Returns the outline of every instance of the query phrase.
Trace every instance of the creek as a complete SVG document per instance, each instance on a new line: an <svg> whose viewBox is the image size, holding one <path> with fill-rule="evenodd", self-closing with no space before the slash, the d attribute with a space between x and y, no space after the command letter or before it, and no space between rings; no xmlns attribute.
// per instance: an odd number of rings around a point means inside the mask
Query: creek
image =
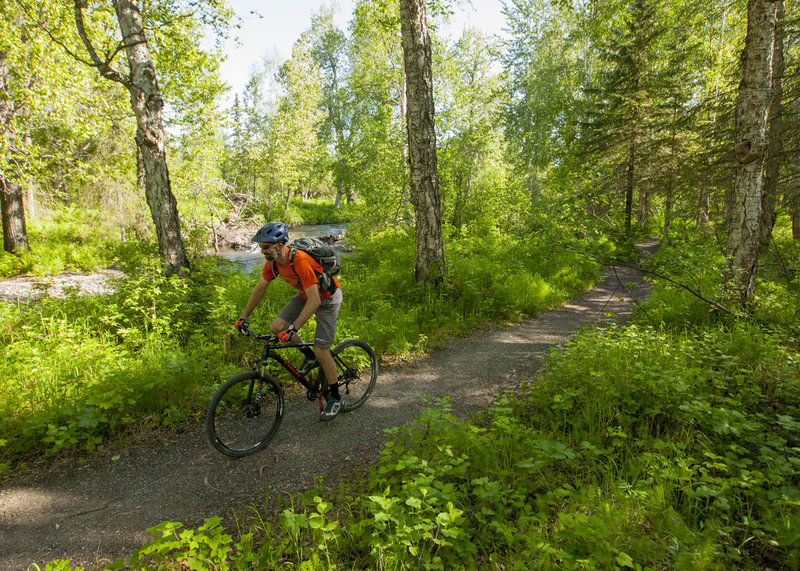
<svg viewBox="0 0 800 571"><path fill-rule="evenodd" d="M217 252L212 254L234 262L240 265L242 272L249 273L257 266L261 267L264 263L264 257L261 253L256 243L251 242L244 248L238 249L226 248L222 248ZM326 223L322 224L308 224L289 229L289 239L291 240L303 237L319 238L325 236L334 235L339 236L345 234L346 228L346 223Z"/></svg>

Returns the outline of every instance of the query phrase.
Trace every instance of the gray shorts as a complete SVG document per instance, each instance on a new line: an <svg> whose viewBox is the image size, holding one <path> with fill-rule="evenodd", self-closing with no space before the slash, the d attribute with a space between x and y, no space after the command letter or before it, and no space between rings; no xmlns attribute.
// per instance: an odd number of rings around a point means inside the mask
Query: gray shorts
<svg viewBox="0 0 800 571"><path fill-rule="evenodd" d="M342 302L343 296L341 288L337 288L336 292L330 297L322 301L315 313L316 321L316 328L315 337L313 342L315 347L324 348L330 348L334 340L337 324L337 317ZM298 293L285 305L278 315L278 317L291 324L300 314L306 302Z"/></svg>

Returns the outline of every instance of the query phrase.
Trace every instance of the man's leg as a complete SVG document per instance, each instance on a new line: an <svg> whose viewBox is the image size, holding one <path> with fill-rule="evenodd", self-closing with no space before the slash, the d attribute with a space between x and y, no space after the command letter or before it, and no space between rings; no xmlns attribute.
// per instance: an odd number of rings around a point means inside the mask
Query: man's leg
<svg viewBox="0 0 800 571"><path fill-rule="evenodd" d="M316 357L319 362L326 379L329 386L337 383L337 372L335 363L331 353L330 348L323 348L315 347L314 352Z"/></svg>
<svg viewBox="0 0 800 571"><path fill-rule="evenodd" d="M341 305L342 297L341 290L337 290L334 295L324 301L316 311L317 328L315 334L314 351L327 381L330 395L325 408L321 414L321 420L332 420L338 412L341 405L341 397L338 390L337 381L337 369L330 350L334 340L337 322L338 312Z"/></svg>
<svg viewBox="0 0 800 571"><path fill-rule="evenodd" d="M290 324L289 322L279 317L276 317L271 324L269 328L271 333L274 335L280 334L279 333L286 330Z"/></svg>
<svg viewBox="0 0 800 571"><path fill-rule="evenodd" d="M272 334L276 335L283 331L285 331L288 327L300 314L305 303L305 301L298 295L295 296L289 300L272 322L270 326L270 330ZM295 340L295 342L301 342L303 341Z"/></svg>

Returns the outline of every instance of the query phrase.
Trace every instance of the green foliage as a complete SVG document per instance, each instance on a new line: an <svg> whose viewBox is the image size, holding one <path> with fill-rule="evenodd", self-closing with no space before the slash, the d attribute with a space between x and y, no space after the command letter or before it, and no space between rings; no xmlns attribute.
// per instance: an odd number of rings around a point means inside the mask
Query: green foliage
<svg viewBox="0 0 800 571"><path fill-rule="evenodd" d="M148 530L154 540L135 552L129 563L143 569L162 569L162 564L170 559L179 563L183 568L196 570L213 569L231 569L227 564L227 558L232 549L232 537L224 532L220 524L222 518L207 518L203 525L195 530L179 531L183 524L172 522L164 522ZM241 550L245 550L249 540L245 538L236 545Z"/></svg>
<svg viewBox="0 0 800 571"><path fill-rule="evenodd" d="M437 291L427 291L419 287L414 280L414 237L409 231L388 230L363 242L354 237L355 255L346 257L340 280L347 300L340 313L340 324L347 331L369 340L378 351L401 354L410 351L425 351L456 334L463 334L485 321L499 322L534 315L585 289L598 277L598 266L575 252L576 239L533 230L542 220L537 220L510 236L488 226L484 229L474 228L468 237L447 239L445 243L448 271L447 283ZM601 247L595 240L594 248Z"/></svg>
<svg viewBox="0 0 800 571"><path fill-rule="evenodd" d="M4 471L38 454L52 455L77 446L92 452L106 438L124 433L133 423L170 428L204 410L212 386L246 364L253 346L233 336L231 324L251 294L259 269L247 276L212 258L194 260L189 278L163 277L150 243L135 241L107 242L103 225L88 225L87 214L76 209L62 212L36 236L47 236L53 265L89 252L117 262L125 276L114 284L115 293L91 297L69 296L64 300L45 298L28 306L0 304L0 343L3 348L0 367L6 399L0 405L0 432L5 436L0 451L0 465ZM513 320L542 311L587 287L597 275L597 265L583 260L565 246L603 248L598 240L568 238L568 233L544 232L548 220L541 214L512 236L505 236L491 224L474 233L482 238L453 238L446 243L452 262L447 284L438 291L424 291L413 281L414 254L413 237L407 231L388 231L371 240L353 233L354 253L346 255L340 279L347 300L340 313L338 338L356 336L367 340L382 354L420 353L467 332L483 321ZM295 291L279 280L251 317L251 323L262 330ZM333 210L327 201L295 201L291 206L305 219L331 220Z"/></svg>
<svg viewBox="0 0 800 571"><path fill-rule="evenodd" d="M352 209L347 205L343 205L339 208L334 208L334 203L329 199L310 199L302 200L299 198L293 198L290 202L288 211L282 214L273 210L271 214L272 219L286 220L288 222L301 222L305 224L319 224L339 222L348 222L353 219L353 214Z"/></svg>
<svg viewBox="0 0 800 571"><path fill-rule="evenodd" d="M646 316L626 328L585 329L564 347L553 349L542 377L498 398L487 414L468 423L453 417L448 399L432 405L410 426L391 429L379 460L353 498L347 491L328 501L319 490L295 498L273 523L261 520L235 543L214 517L196 530L179 531L180 524L167 522L151 531L154 540L137 552L130 564L208 566L227 569L289 565L307 569L529 569L663 569L794 568L800 565L800 409L796 397L800 380L800 350L796 322L796 284L778 271L765 274L752 316L767 315L781 307L793 312L761 322L756 319L671 319L680 309L662 313L672 320L656 327L649 323L667 298L691 312L692 299L674 296L675 286L658 281ZM713 261L713 243L682 240L685 257L670 266L676 272L691 260ZM406 236L385 234L373 246L401 258L413 256ZM779 233L768 258L781 255L788 267L796 267L798 250ZM674 253L666 246L653 263L663 270ZM480 255L478 244L461 257Z"/></svg>
<svg viewBox="0 0 800 571"><path fill-rule="evenodd" d="M270 567L289 561L302 568L446 569L543 568L688 568L699 569L792 567L800 563L800 536L797 532L800 473L800 410L794 397L800 382L800 353L783 336L744 324L673 333L638 324L625 329L584 330L563 350L553 350L546 374L535 383L500 397L482 422L463 422L454 417L446 400L426 409L412 426L388 430L387 443L363 490L355 497L326 502L317 492L282 511L275 525L263 522L236 543L210 519L199 530L178 532L180 524L166 522L151 532L155 540L138 551L132 563L143 554L190 567L198 560L226 569L258 564Z"/></svg>
<svg viewBox="0 0 800 571"><path fill-rule="evenodd" d="M650 262L650 266L655 273L669 278L677 282L672 285L665 283L655 290L645 304L645 309L655 322L678 326L692 324L699 325L712 322L719 317L713 307L692 292L714 301L720 300L724 256L711 237L683 232L671 240L670 245L662 245L657 254ZM684 284L686 288L681 287L677 284Z"/></svg>
<svg viewBox="0 0 800 571"><path fill-rule="evenodd" d="M125 252L132 249L141 250L141 244L128 244L113 241L119 234L119 230L108 224L102 212L97 210L73 208L64 208L55 212L47 219L37 219L28 223L28 235L31 251L20 255L0 251L0 277L10 276L25 273L40 275L56 274L62 271L90 271L107 267L118 261Z"/></svg>
<svg viewBox="0 0 800 571"><path fill-rule="evenodd" d="M663 281L643 305L653 323L662 323L668 327L680 328L717 323L726 317L725 312L711 303L724 304L721 286L724 267L724 253L715 237L696 233L676 225L679 233L671 239L669 244L661 247L649 264L654 276L663 276L672 281ZM800 284L795 270L800 264L800 246L791 236L790 220L785 216L779 216L775 226L773 242L760 254L759 276L756 282L753 302L748 309L749 318L758 324L792 330L798 320Z"/></svg>
<svg viewBox="0 0 800 571"><path fill-rule="evenodd" d="M422 569L471 568L694 568L703 569L793 566L800 561L800 537L796 532L800 459L798 411L794 397L800 378L795 366L800 355L782 344L781 338L743 326L734 331L714 330L699 334L670 334L639 325L626 330L584 331L563 351L552 354L548 374L535 385L497 400L484 424L458 422L445 401L425 411L412 427L393 429L367 486L338 521L327 519L331 504L316 497L317 509L283 510L277 532L269 533L261 554L281 551L293 561L316 569L324 555L326 568Z"/></svg>
<svg viewBox="0 0 800 571"><path fill-rule="evenodd" d="M7 467L10 463L40 452L52 454L79 444L91 452L107 437L145 419L150 426L172 426L201 409L207 401L209 380L229 374L231 364L225 360L239 357L235 350L229 355L219 347L230 342L230 316L236 312L225 285L245 278L216 269L212 263L197 261L191 279L164 278L157 263L138 268L116 284L116 293L90 297L69 297L63 300L46 298L27 307L0 303L2 355L0 359L5 397L0 406L0 431L4 436L4 445L0 450L0 459Z"/></svg>

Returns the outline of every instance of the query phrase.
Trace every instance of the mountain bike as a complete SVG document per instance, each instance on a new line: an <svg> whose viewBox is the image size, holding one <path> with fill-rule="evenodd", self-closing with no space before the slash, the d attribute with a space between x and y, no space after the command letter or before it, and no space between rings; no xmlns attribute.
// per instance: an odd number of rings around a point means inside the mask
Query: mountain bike
<svg viewBox="0 0 800 571"><path fill-rule="evenodd" d="M302 374L279 353L284 350L312 347L313 343L281 343L276 335L255 333L247 328L244 332L248 337L264 342L261 356L252 370L234 375L219 387L211 399L206 416L206 430L211 443L222 454L237 458L250 455L267 447L280 426L284 412L284 391L278 379L268 373L268 364L271 360L288 372L291 377L306 389L306 398L310 401L317 400L322 412L328 392L328 386L324 373L318 363L308 373ZM357 339L348 339L335 346L331 352L337 368L339 391L343 401L339 412L349 412L361 406L368 398L375 386L378 372L377 360L374 350L364 341Z"/></svg>

